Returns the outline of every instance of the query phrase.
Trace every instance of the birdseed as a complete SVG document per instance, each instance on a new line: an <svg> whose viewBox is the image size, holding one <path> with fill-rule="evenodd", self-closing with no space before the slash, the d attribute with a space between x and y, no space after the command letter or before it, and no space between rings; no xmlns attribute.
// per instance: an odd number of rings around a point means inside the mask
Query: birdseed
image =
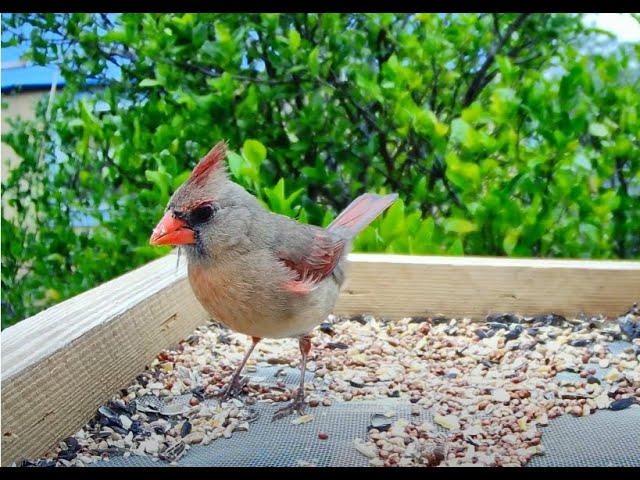
<svg viewBox="0 0 640 480"><path fill-rule="evenodd" d="M329 317L314 335L307 369L314 378L307 382L306 393L316 415L331 415L331 406L343 402L373 401L395 398L409 400L412 421L397 417L385 407L371 418L376 424L364 425L365 438L353 438L353 451L366 457L370 466L525 466L534 456L545 455L543 429L562 415L585 417L604 409L619 411L640 403L640 330L630 322L640 322L640 314L635 306L618 323L601 319L566 319L556 314L527 318L512 315L492 316L483 323L440 317L388 321L364 315L355 319ZM255 405L284 403L295 397L295 388L280 382L274 385L260 383L265 379L255 375L245 384L243 397L219 404L214 399L228 381L251 341L212 322L196 331L174 349L161 352L146 371L137 376L136 381L99 408L82 430L58 443L49 454L39 459L22 461L23 466L88 466L118 457L145 456L165 464L178 465L192 447L232 438L235 432L250 432L256 417ZM299 366L299 354L296 340L264 340L257 345L244 375L267 366ZM315 415L291 416L288 421L305 428ZM631 345L614 356L609 347L613 342L625 340ZM307 434L325 440L329 435L310 428ZM433 414L433 423L417 417L428 410ZM317 461L301 459L298 464L317 465Z"/></svg>

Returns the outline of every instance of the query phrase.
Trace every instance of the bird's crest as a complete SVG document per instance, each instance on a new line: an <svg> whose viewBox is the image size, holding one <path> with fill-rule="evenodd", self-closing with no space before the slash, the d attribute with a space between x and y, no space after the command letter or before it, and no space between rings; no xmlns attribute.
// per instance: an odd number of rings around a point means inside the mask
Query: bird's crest
<svg viewBox="0 0 640 480"><path fill-rule="evenodd" d="M227 141L220 141L210 150L204 158L202 158L193 171L187 183L203 184L211 173L219 170L224 165L223 161L226 156L227 150Z"/></svg>

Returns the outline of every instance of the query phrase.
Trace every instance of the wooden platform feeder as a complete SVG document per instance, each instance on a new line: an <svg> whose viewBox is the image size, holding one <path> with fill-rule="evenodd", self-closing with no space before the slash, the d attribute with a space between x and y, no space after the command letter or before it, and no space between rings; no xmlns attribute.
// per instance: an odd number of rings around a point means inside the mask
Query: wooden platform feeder
<svg viewBox="0 0 640 480"><path fill-rule="evenodd" d="M66 301L8 328L0 334L2 363L1 394L2 465L43 455L59 441L79 430L94 414L96 409L120 389L125 388L161 351L174 345L208 320L208 316L195 299L188 284L184 259L176 270L176 255L169 255ZM490 313L514 313L524 315L555 313L567 316L601 314L613 319L640 300L640 262L616 261L543 260L464 257L426 257L359 254L350 254L351 266L347 282L335 310L335 314L371 314L387 318L441 314L449 317L483 319Z"/></svg>

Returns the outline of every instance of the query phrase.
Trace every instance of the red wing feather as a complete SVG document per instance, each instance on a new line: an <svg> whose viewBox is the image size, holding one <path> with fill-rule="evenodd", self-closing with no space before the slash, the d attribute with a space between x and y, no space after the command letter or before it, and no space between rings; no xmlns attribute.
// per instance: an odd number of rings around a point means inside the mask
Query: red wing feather
<svg viewBox="0 0 640 480"><path fill-rule="evenodd" d="M285 285L286 288L297 293L307 293L313 289L317 284L330 275L343 253L346 241L341 239L336 241L323 233L318 233L314 239L312 250L309 255L298 261L293 261L289 259L284 255L279 255L281 262L296 273L296 278Z"/></svg>
<svg viewBox="0 0 640 480"><path fill-rule="evenodd" d="M278 256L281 262L295 274L295 278L284 285L287 290L297 293L309 293L320 282L331 274L345 249L345 245L387 208L398 198L397 194L393 194L382 196L374 194L364 194L352 202L327 228L331 235L321 232L315 234L309 254L303 257L282 253Z"/></svg>

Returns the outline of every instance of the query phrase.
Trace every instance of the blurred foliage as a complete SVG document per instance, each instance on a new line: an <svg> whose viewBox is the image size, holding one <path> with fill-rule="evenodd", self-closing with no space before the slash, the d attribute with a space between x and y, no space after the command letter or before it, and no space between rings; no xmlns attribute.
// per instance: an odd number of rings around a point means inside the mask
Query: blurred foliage
<svg viewBox="0 0 640 480"><path fill-rule="evenodd" d="M2 222L2 326L7 325L168 252L148 245L148 239L172 192L184 181L199 158L220 138L230 141L229 167L234 178L276 211L312 223L326 225L351 200L363 192L399 192L401 200L356 239L355 250L421 254L541 256L593 258L638 258L640 254L640 85L638 45L616 45L610 38L584 28L579 14L121 14L3 14L4 46L29 42L28 57L37 64L57 63L66 83L49 104L45 96L33 121L15 121L3 138L23 160L2 186L3 209ZM78 215L94 219L94 228L76 228ZM106 73L115 66L122 72L116 80Z"/></svg>

